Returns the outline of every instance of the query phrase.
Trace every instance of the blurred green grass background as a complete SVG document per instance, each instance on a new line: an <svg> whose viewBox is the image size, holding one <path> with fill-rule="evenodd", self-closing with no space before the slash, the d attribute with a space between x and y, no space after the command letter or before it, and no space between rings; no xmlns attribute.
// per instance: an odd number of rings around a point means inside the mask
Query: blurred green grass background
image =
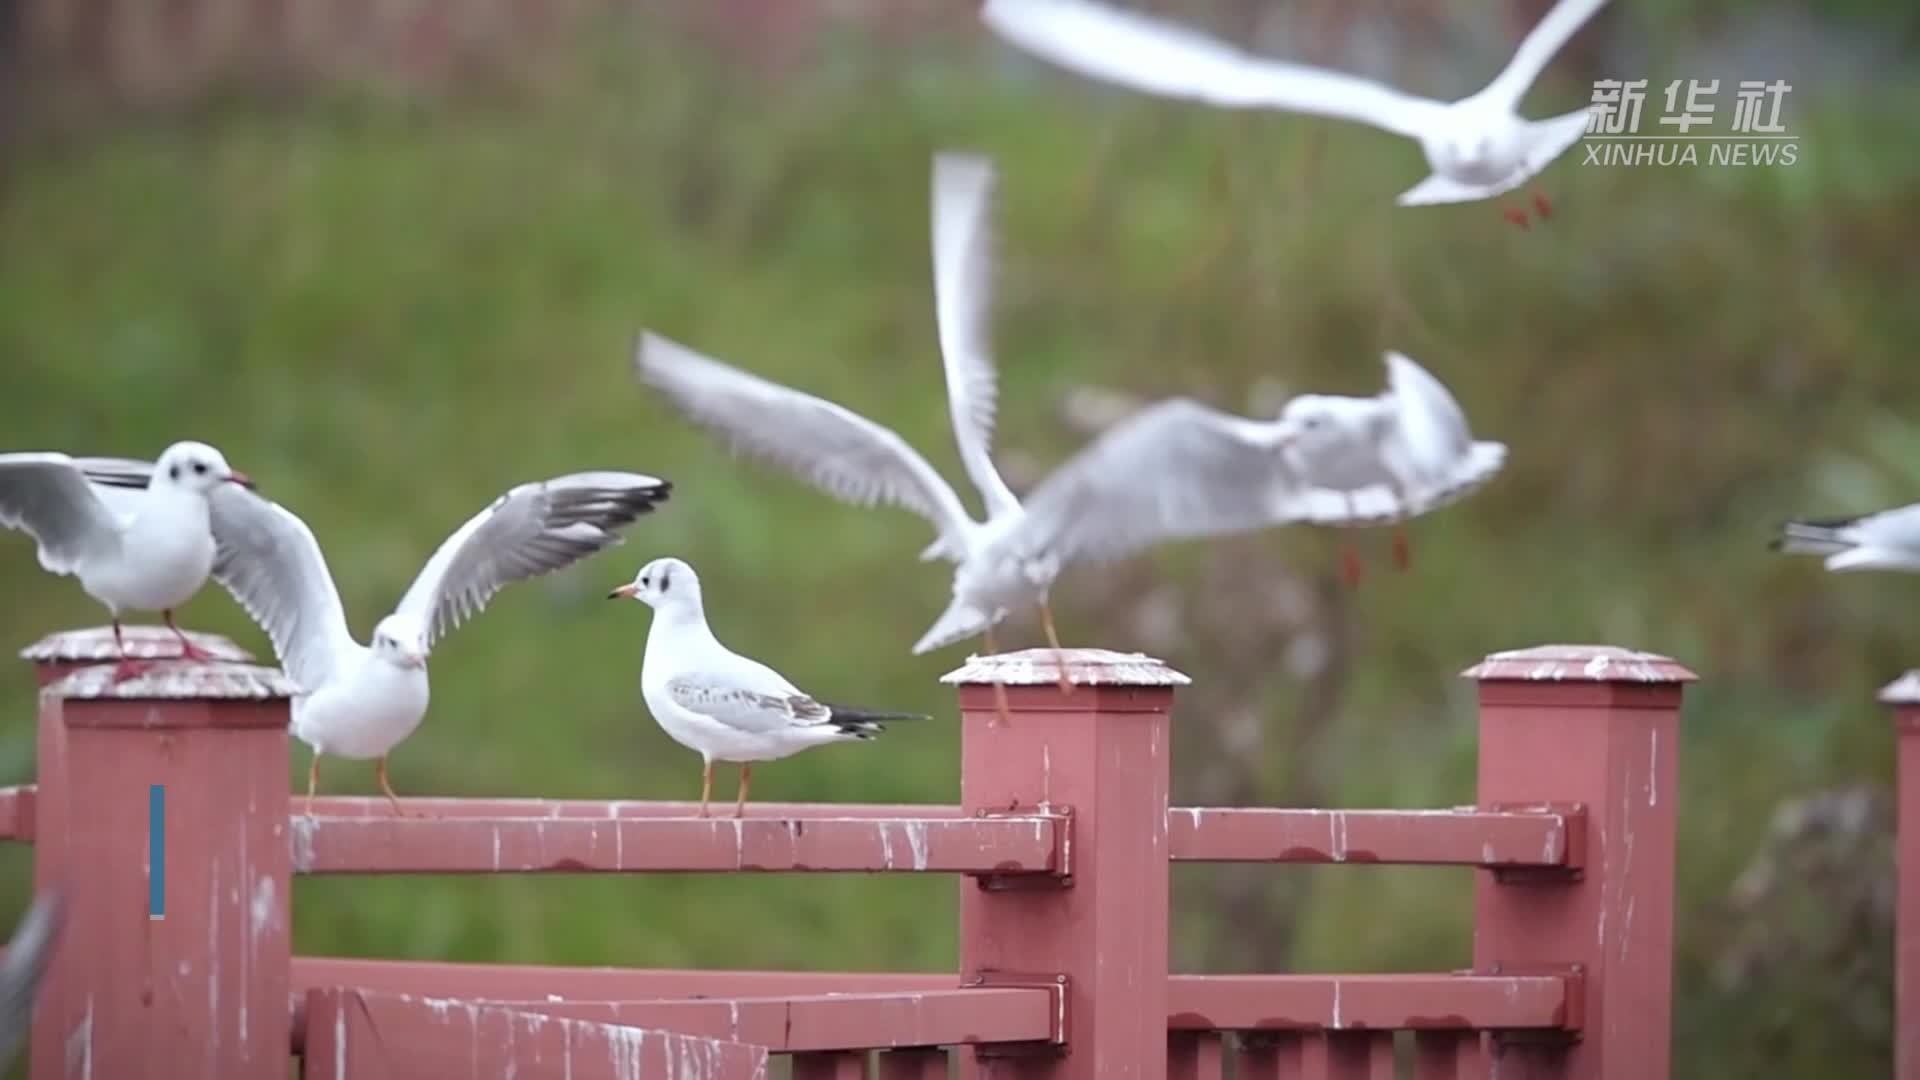
<svg viewBox="0 0 1920 1080"><path fill-rule="evenodd" d="M675 497L611 555L507 592L435 651L432 713L392 762L403 794L686 799L698 792L699 762L651 723L636 688L648 614L601 598L651 557L676 553L700 569L718 635L825 697L934 713L871 744L816 751L759 771L753 794L767 800L950 801L958 785L954 703L935 679L967 654L907 655L948 594L943 570L913 561L931 532L910 514L845 508L780 475L735 462L631 381L629 353L644 326L894 426L956 480L931 309L926 190L935 149L976 148L998 161L1000 456L1026 478L1085 443L1061 416L1077 389L1194 396L1250 413L1262 392L1373 392L1387 347L1409 352L1451 385L1482 436L1510 443L1507 471L1473 499L1414 525L1414 571L1395 575L1374 545L1361 589L1335 587L1335 534L1295 529L1070 572L1055 597L1069 643L1152 650L1197 679L1181 728L1175 800L1216 798L1219 747L1191 735L1230 710L1259 802L1421 807L1473 801L1473 693L1457 673L1489 651L1553 641L1599 641L1670 653L1699 672L1684 718L1675 1074L1863 1075L1889 1068L1890 941L1873 923L1737 986L1713 976L1731 933L1753 930L1725 899L1781 801L1836 786L1890 782L1890 727L1872 693L1920 657L1911 580L1832 576L1764 549L1782 517L1859 512L1920 498L1915 234L1920 188L1911 67L1871 90L1789 101L1801 163L1780 169L1582 167L1577 149L1541 177L1556 216L1523 233L1488 203L1400 211L1391 197L1425 174L1412 143L1340 124L1212 112L1091 87L1023 63L975 32L880 48L850 29L805 68L776 80L640 14L605 19L523 77L430 99L358 87L287 99L239 94L28 143L0 171L0 406L7 447L150 456L178 437L210 440L315 528L363 636L448 532L510 484L582 468L631 468L672 478ZM852 877L536 877L309 880L298 887L295 942L305 953L663 966L944 969L954 964L956 883ZM1469 875L1421 869L1180 871L1176 957L1188 971L1247 964L1249 929L1205 902L1225 886L1286 917L1286 961L1297 970L1445 970L1470 960ZM1156 637L1138 612L1168 587L1184 593L1245 564L1300 582L1345 658L1331 699L1305 692L1325 671L1235 641L1234 621ZM0 538L4 641L104 621L75 583L40 573L24 536ZM0 731L0 782L32 779L31 674L19 663L0 674L21 721ZM270 656L265 638L212 586L182 618ZM0 854L0 918L24 910L29 854ZM1578 104L1583 84L1550 76L1528 100L1535 116ZM1765 932L1784 941L1836 933L1818 903ZM371 766L328 760L323 791L374 792Z"/></svg>

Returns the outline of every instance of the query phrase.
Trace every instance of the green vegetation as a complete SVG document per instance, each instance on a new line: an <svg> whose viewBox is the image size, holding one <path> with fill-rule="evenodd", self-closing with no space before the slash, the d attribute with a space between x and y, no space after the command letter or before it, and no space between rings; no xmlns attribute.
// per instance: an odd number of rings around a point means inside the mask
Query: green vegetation
<svg viewBox="0 0 1920 1080"><path fill-rule="evenodd" d="M1755 850L1774 804L1830 785L1890 780L1889 727L1871 694L1920 656L1913 580L1832 576L1764 549L1778 519L1920 500L1915 246L1920 180L1908 90L1788 108L1802 158L1793 169L1597 169L1570 154L1543 177L1555 218L1523 233L1487 204L1398 211L1390 199L1425 173L1411 143L1348 126L1204 111L1012 72L997 49L849 46L793 82L774 84L643 26L615 24L569 64L503 91L428 105L369 94L277 106L242 101L75 138L14 160L0 187L0 408L8 447L151 455L179 436L209 439L317 530L363 636L449 531L510 483L588 467L631 467L673 478L676 497L614 554L506 594L435 653L433 711L392 763L406 794L692 798L699 764L651 723L636 688L647 614L600 598L652 556L678 553L701 570L718 634L822 695L935 713L872 744L815 751L755 774L760 799L941 801L958 789L952 697L934 681L966 654L907 655L947 597L943 571L913 561L931 533L909 514L844 508L782 476L735 462L632 383L628 355L642 325L895 426L957 479L932 321L927 216L929 154L939 147L978 147L1001 164L1000 456L1051 466L1085 440L1058 419L1066 392L1090 384L1150 397L1184 393L1242 410L1262 379L1292 391L1371 392L1384 348L1405 350L1451 384L1482 434L1511 444L1508 471L1475 498L1414 525L1414 571L1396 575L1368 535L1369 579L1350 595L1334 581L1336 535L1307 529L1166 550L1122 567L1070 572L1055 600L1068 639L1159 653L1199 683L1182 715L1176 798L1212 798L1224 750L1195 739L1228 712L1251 719L1252 790L1269 804L1444 806L1472 801L1472 691L1456 674L1488 651L1550 641L1601 641L1671 653L1703 676L1685 716L1675 1075L1863 1076L1889 1068L1884 926L1841 943L1880 964L1866 977L1823 952L1731 990L1712 981L1729 884ZM321 880L300 885L296 941L308 953L680 966L945 968L954 960L951 881L719 877ZM1454 968L1469 958L1467 875L1411 870L1259 870L1251 895L1301 901L1290 961L1300 970ZM1229 570L1251 566L1302 586L1346 650L1339 694L1315 700L1276 647L1230 646L1241 624L1200 605ZM0 539L0 638L13 646L103 617L73 582L41 574L24 537ZM1181 873L1179 957L1187 969L1232 965L1246 944L1202 903L1212 884ZM17 722L0 730L0 782L32 777L31 679L21 665L0 670ZM210 586L184 616L267 655L267 643L224 593ZM1149 641L1137 610L1160 588L1189 597L1189 632ZM1871 977L1878 1023L1833 1015L1833 985ZM372 766L328 761L324 791L373 792ZM8 852L5 911L25 908L27 855ZM1566 81L1535 92L1536 115L1583 96Z"/></svg>

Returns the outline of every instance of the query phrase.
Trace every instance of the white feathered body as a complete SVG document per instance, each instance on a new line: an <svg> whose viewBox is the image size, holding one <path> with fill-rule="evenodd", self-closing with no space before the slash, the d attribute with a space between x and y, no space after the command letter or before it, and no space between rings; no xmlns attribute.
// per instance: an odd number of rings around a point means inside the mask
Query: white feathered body
<svg viewBox="0 0 1920 1080"><path fill-rule="evenodd" d="M120 541L126 557L84 560L73 569L84 590L117 615L125 611L167 611L187 603L204 584L215 558L215 544L210 532L208 506L205 498L183 491L156 489L144 492L139 509L127 519Z"/></svg>
<svg viewBox="0 0 1920 1080"><path fill-rule="evenodd" d="M422 723L430 701L430 682L426 668L395 665L356 643L339 658L340 668L312 692L296 696L292 704L291 725L293 734L321 754L361 760L382 758L412 734Z"/></svg>
<svg viewBox="0 0 1920 1080"><path fill-rule="evenodd" d="M733 678L750 677L762 693L804 696L803 692L773 669L729 650L716 639L700 609L662 608L655 611L643 657L641 688L644 701L658 724L676 742L702 755L706 761L751 763L778 760L821 744L849 741L848 733L830 724L778 727L762 732L736 728L681 706L667 689L670 679L702 670L733 673Z"/></svg>

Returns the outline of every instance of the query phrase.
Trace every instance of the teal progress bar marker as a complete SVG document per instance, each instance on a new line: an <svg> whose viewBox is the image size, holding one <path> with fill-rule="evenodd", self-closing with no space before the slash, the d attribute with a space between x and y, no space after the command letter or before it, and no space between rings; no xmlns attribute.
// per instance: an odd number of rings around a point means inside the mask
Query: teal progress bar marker
<svg viewBox="0 0 1920 1080"><path fill-rule="evenodd" d="M158 920L163 919L165 914L165 798L163 785L150 785L149 832L149 919Z"/></svg>

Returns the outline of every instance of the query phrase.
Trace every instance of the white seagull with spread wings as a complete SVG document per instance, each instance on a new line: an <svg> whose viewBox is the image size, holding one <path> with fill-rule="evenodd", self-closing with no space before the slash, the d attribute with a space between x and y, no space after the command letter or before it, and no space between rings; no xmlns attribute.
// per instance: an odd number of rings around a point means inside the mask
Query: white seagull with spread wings
<svg viewBox="0 0 1920 1080"><path fill-rule="evenodd" d="M428 655L436 642L482 608L506 585L563 568L622 541L618 531L668 498L672 484L654 477L626 472L588 471L513 487L454 532L431 557L393 612L376 624L370 649L352 638L340 597L315 536L303 520L276 503L244 493L213 499L213 530L219 550L212 573L268 635L296 691L290 730L312 748L306 808L311 815L321 755L378 760L377 778L397 814L401 810L387 776L387 755L420 725L429 704Z"/></svg>
<svg viewBox="0 0 1920 1080"><path fill-rule="evenodd" d="M744 815L753 763L783 759L808 748L836 742L871 739L883 731L884 721L927 719L921 714L876 711L828 704L807 695L770 667L731 651L714 636L706 618L700 581L690 564L671 556L647 563L629 584L613 589L607 598L637 600L655 609L643 657L641 688L650 712L671 738L703 756L703 775L699 815L708 816L715 760L740 763L735 818Z"/></svg>
<svg viewBox="0 0 1920 1080"><path fill-rule="evenodd" d="M1480 92L1451 103L1406 94L1368 79L1304 65L1258 57L1174 24L1086 0L986 0L980 16L995 33L1026 51L1076 73L1153 94L1229 108L1272 108L1358 122L1417 140L1433 173L1396 199L1403 206L1473 201L1497 197L1525 183L1578 141L1588 126L1588 108L1540 121L1525 120L1516 109L1545 66L1607 0L1560 0L1523 40L1504 70ZM1524 210L1507 211L1508 219L1525 228L1528 219ZM1551 213L1550 203L1536 194L1535 207L1543 217Z"/></svg>
<svg viewBox="0 0 1920 1080"><path fill-rule="evenodd" d="M62 453L0 453L0 526L27 532L36 541L41 567L55 574L77 576L84 591L108 608L116 642L123 650L113 680L125 681L154 663L124 656L120 617L126 611L160 611L168 627L181 639L183 659L209 659L176 626L172 612L196 595L207 578L215 553L209 529L208 494L229 483L250 486L253 481L230 467L220 451L203 443L184 441L169 446L156 463L114 458L74 458Z"/></svg>
<svg viewBox="0 0 1920 1080"><path fill-rule="evenodd" d="M1470 478L1491 475L1505 449L1471 442L1452 397L1415 366L1393 364L1398 389L1377 399L1303 398L1290 415L1275 422L1248 421L1182 398L1163 402L1118 425L1048 477L1021 505L994 470L987 453L995 381L985 328L990 275L982 220L993 173L985 161L962 154L936 156L933 187L936 306L955 432L963 461L990 509L984 524L970 517L951 487L898 434L831 402L761 379L650 332L641 335L636 372L694 422L724 437L735 450L778 463L835 497L863 506L885 501L914 511L934 524L938 536L922 555L955 562L951 603L912 649L916 655L980 634L993 652L992 628L1019 606L1037 606L1055 654L1062 656L1048 606L1049 589L1067 562L1117 558L1161 541L1228 534L1296 522L1360 526L1402 520L1442 505ZM1062 691L1071 689L1071 673L1061 659Z"/></svg>

